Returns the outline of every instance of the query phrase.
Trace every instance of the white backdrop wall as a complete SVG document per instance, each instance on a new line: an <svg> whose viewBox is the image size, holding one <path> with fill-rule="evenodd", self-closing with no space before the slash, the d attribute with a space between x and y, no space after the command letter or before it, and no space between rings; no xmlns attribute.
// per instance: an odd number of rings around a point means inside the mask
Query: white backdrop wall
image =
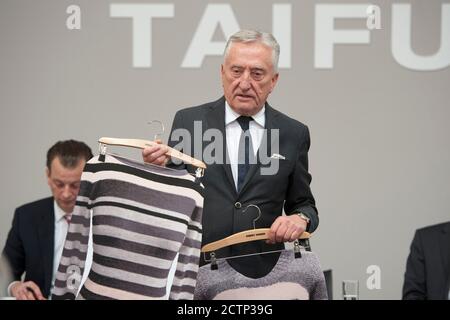
<svg viewBox="0 0 450 320"><path fill-rule="evenodd" d="M450 116L450 2L434 0L384 1L265 1L257 0L235 1L135 1L131 8L126 1L0 0L0 140L2 151L0 174L2 179L0 209L0 246L4 245L15 207L49 195L44 169L46 151L57 140L72 138L85 141L96 152L98 138L102 136L152 138L157 128L146 123L154 119L162 120L169 131L175 111L216 99L222 95L219 72L224 41L237 28L253 28L274 32L282 46L280 80L269 101L273 107L308 125L311 131L310 168L313 177L312 186L319 211L320 225L312 241L313 250L319 254L323 268L333 270L335 298L341 298L340 285L343 279L359 279L361 299L399 299L409 247L415 228L450 220L450 169L450 127L448 123ZM380 288L370 289L366 286L368 266L380 267ZM114 17L127 14L127 10L135 10L133 18ZM361 17L370 4L378 7Z"/></svg>

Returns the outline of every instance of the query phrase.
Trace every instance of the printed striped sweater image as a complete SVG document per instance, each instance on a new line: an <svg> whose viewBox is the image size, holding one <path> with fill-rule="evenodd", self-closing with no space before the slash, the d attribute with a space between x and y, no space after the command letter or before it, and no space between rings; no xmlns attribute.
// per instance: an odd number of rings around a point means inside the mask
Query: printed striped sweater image
<svg viewBox="0 0 450 320"><path fill-rule="evenodd" d="M184 170L176 170L140 163L114 155L106 154L104 161L99 161L99 157L92 158L86 165L82 174L80 190L70 224L52 293L52 299L166 299L169 272L173 264L177 265L168 299L193 299L199 263L202 236L203 186ZM85 265L89 238L91 215L92 219L93 254L92 265L86 280L80 289L80 285Z"/></svg>
<svg viewBox="0 0 450 320"><path fill-rule="evenodd" d="M194 295L194 300L328 300L325 278L317 255L312 252L302 251L302 258L295 258L293 250L286 250L281 253L276 264L268 274L260 278L249 278L235 270L226 259L219 260L217 270L212 270L210 263L199 268L197 280L197 284Z"/></svg>

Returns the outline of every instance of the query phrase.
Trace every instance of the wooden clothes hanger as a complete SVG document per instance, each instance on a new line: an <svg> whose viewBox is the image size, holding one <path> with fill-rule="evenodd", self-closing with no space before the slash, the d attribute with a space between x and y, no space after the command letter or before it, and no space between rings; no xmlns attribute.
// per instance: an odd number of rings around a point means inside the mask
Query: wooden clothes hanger
<svg viewBox="0 0 450 320"><path fill-rule="evenodd" d="M223 248L229 246L242 243L259 240L265 240L269 239L270 228L255 228L256 221L261 217L261 211L259 207L250 203L243 211L244 212L250 207L254 207L258 209L258 217L253 220L253 229L247 230L240 232L234 234L222 239L213 242L205 245L201 248L201 252L204 253L206 262L211 261L211 269L217 269L216 259L214 250L215 251ZM298 239L294 241L294 250L296 258L301 257L299 241L301 241L307 249L310 249L309 241L311 234L305 231L301 235ZM227 257L226 259L267 253L271 253L283 251L284 250L276 250L267 252L250 254L234 257ZM207 252L211 252L210 256L212 260L207 260L205 255Z"/></svg>
<svg viewBox="0 0 450 320"><path fill-rule="evenodd" d="M237 233L220 240L210 243L206 245L201 248L201 252L209 252L218 250L225 247L246 242L254 241L259 240L265 240L269 239L269 234L270 228L257 228L259 229L248 230ZM302 240L310 238L311 234L307 232L303 232L299 238Z"/></svg>
<svg viewBox="0 0 450 320"><path fill-rule="evenodd" d="M127 139L119 138L103 137L98 140L100 144L100 152L103 156L106 152L106 148L105 145L114 145L119 146L132 147L140 149L157 145L164 146L169 150L165 154L172 157L180 160L186 163L194 166L198 168L196 174L198 177L201 172L201 176L203 176L203 172L206 167L205 163L199 160L185 154L166 145L160 144L155 141L160 140L160 136L164 131L164 125L161 121L157 120L153 120L147 123L150 124L156 122L160 124L163 131L154 135L154 141L139 139Z"/></svg>
<svg viewBox="0 0 450 320"><path fill-rule="evenodd" d="M185 154L181 152L166 145L156 143L156 142L148 140L136 139L129 139L117 138L103 137L98 140L99 144L132 147L142 149L153 146L158 145L164 146L168 148L166 155L170 156L177 159L181 160L186 163L202 169L206 169L206 165L201 161Z"/></svg>

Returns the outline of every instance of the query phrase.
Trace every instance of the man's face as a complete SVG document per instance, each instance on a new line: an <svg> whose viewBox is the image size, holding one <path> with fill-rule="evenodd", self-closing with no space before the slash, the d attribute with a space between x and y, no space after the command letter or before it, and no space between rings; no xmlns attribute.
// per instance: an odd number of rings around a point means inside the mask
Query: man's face
<svg viewBox="0 0 450 320"><path fill-rule="evenodd" d="M61 163L59 157L55 157L52 161L50 170L46 169L48 181L48 184L52 192L54 198L59 206L64 212L69 213L73 211L80 186L80 181L85 163L85 159L80 159L76 167L72 168L66 168Z"/></svg>
<svg viewBox="0 0 450 320"><path fill-rule="evenodd" d="M237 42L232 44L221 68L222 81L225 98L232 109L241 115L252 116L261 110L268 96L274 88L278 79L278 73L275 73L272 61L272 52L271 48L261 43L241 43Z"/></svg>

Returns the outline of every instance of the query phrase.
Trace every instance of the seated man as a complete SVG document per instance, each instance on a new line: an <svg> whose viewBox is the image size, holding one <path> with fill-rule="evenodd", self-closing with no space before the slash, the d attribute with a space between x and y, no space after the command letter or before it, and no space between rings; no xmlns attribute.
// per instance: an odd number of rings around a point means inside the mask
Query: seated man
<svg viewBox="0 0 450 320"><path fill-rule="evenodd" d="M450 222L440 224L431 226L417 230L411 245L410 253L407 262L403 288L403 299L420 300L446 300L450 299Z"/></svg>
<svg viewBox="0 0 450 320"><path fill-rule="evenodd" d="M20 300L27 300L44 299L48 297L55 280L56 270L59 264L71 214L74 208L80 185L80 179L85 163L93 156L91 150L85 143L72 140L58 142L48 150L46 167L47 180L53 196L26 204L16 209L13 220L12 227L9 233L3 253L4 256L9 263L14 280L8 287L8 293ZM25 271L25 280L21 281L22 276Z"/></svg>

